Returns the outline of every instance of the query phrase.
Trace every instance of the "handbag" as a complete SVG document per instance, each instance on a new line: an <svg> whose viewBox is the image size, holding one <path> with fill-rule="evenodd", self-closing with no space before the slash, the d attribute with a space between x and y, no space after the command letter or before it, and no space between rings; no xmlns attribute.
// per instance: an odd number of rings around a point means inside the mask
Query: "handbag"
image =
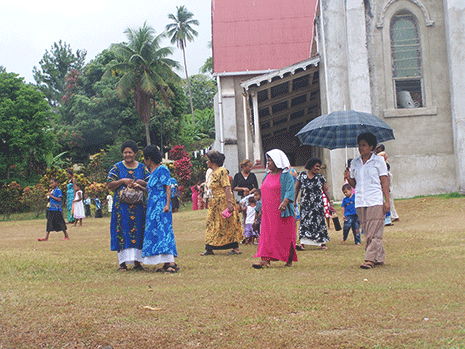
<svg viewBox="0 0 465 349"><path fill-rule="evenodd" d="M143 194L142 190L138 189L124 187L119 193L119 199L121 203L123 203L133 205L138 204L142 204L143 200Z"/></svg>
<svg viewBox="0 0 465 349"><path fill-rule="evenodd" d="M336 231L338 231L342 230L342 228L338 217L336 212L333 207L331 210L330 208L331 217Z"/></svg>

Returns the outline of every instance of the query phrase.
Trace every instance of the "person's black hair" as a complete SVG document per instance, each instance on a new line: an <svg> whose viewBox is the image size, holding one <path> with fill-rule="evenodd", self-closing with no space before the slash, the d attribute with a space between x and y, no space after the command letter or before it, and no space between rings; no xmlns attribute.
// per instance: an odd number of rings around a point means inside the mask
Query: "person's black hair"
<svg viewBox="0 0 465 349"><path fill-rule="evenodd" d="M219 166L223 166L225 158L225 155L215 150L209 150L206 155L211 162L214 163Z"/></svg>
<svg viewBox="0 0 465 349"><path fill-rule="evenodd" d="M159 150L156 146L152 145L148 145L148 146L144 148L143 152L144 156L145 159L149 159L155 163L155 164L159 164L162 162L162 158L161 154Z"/></svg>
<svg viewBox="0 0 465 349"><path fill-rule="evenodd" d="M354 160L351 158L350 157L347 161L347 168L350 168L351 162Z"/></svg>
<svg viewBox="0 0 465 349"><path fill-rule="evenodd" d="M248 202L251 203L256 203L256 201L254 197L252 196L251 195L248 199Z"/></svg>
<svg viewBox="0 0 465 349"><path fill-rule="evenodd" d="M66 172L72 176L73 176L73 170L72 169L68 169Z"/></svg>
<svg viewBox="0 0 465 349"><path fill-rule="evenodd" d="M357 144L358 144L363 140L365 140L368 144L368 145L372 147L372 151L374 151L376 147L377 143L377 139L376 136L371 133L362 133L364 134L360 134L357 138Z"/></svg>
<svg viewBox="0 0 465 349"><path fill-rule="evenodd" d="M259 193L257 194L261 195L261 190L260 189L256 189L254 193Z"/></svg>
<svg viewBox="0 0 465 349"><path fill-rule="evenodd" d="M58 183L58 181L56 177L52 177L51 179L50 177L50 180L55 182Z"/></svg>
<svg viewBox="0 0 465 349"><path fill-rule="evenodd" d="M310 170L318 163L318 164L322 165L322 163L321 159L314 157L316 158L310 158L312 159L308 160L305 166L305 169Z"/></svg>
<svg viewBox="0 0 465 349"><path fill-rule="evenodd" d="M378 143L375 149L379 147L380 149L381 147L381 151L385 151L385 147L384 144L380 143L379 145Z"/></svg>
<svg viewBox="0 0 465 349"><path fill-rule="evenodd" d="M390 165L391 164L387 163L386 162L387 170L390 171Z"/></svg>
<svg viewBox="0 0 465 349"><path fill-rule="evenodd" d="M342 191L348 190L352 190L352 186L351 188L350 184L347 184L347 183L342 186Z"/></svg>
<svg viewBox="0 0 465 349"><path fill-rule="evenodd" d="M134 153L137 153L138 151L138 146L136 142L132 140L126 140L121 146L121 153L123 153L125 148L131 148Z"/></svg>

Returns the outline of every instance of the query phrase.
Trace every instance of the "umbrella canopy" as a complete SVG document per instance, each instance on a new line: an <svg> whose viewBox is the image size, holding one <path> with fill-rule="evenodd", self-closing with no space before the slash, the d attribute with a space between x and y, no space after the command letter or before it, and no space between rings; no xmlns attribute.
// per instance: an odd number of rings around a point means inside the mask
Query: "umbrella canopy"
<svg viewBox="0 0 465 349"><path fill-rule="evenodd" d="M302 145L308 145L321 147L329 149L333 149L349 147L357 147L357 136L363 133L369 132L373 134L377 137L378 142L382 142L394 139L394 136L392 128L373 114L351 110L347 111L338 111L315 118L299 131L296 135L300 141Z"/></svg>

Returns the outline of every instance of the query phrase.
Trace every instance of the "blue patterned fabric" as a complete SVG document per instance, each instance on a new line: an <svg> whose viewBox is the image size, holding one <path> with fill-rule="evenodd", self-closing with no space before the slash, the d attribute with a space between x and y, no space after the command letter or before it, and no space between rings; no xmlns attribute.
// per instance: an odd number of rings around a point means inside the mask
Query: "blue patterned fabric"
<svg viewBox="0 0 465 349"><path fill-rule="evenodd" d="M50 205L48 209L50 211L62 211L61 201L58 201L54 199L50 198ZM62 192L57 186L52 192L52 196L58 198L62 198Z"/></svg>
<svg viewBox="0 0 465 349"><path fill-rule="evenodd" d="M74 190L73 183L68 182L67 187L67 216L68 222L74 222L74 218L72 212L72 208L74 197Z"/></svg>
<svg viewBox="0 0 465 349"><path fill-rule="evenodd" d="M119 251L130 248L142 249L145 227L145 215L146 209L144 204L131 205L119 202L119 192L127 186L123 185L115 190L114 199L114 204L111 216L110 233L111 231L111 251ZM124 178L131 178L135 181L139 179L147 181L149 174L145 165L138 163L137 167L133 169L128 168L121 162L116 163L118 164L113 165L109 172L107 179L107 183Z"/></svg>
<svg viewBox="0 0 465 349"><path fill-rule="evenodd" d="M382 142L394 139L394 136L392 128L373 114L366 113L351 110L347 111L338 111L325 115L320 116L311 121L296 134L302 145L316 146L331 149L335 149L347 147L358 147L357 140L358 135L369 132L375 135L378 142Z"/></svg>
<svg viewBox="0 0 465 349"><path fill-rule="evenodd" d="M145 225L144 244L143 242L142 256L147 257L156 256L162 254L170 254L177 258L177 253L172 224L172 219L171 206L169 212L164 213L163 209L166 205L167 198L164 185L169 185L170 174L169 169L162 165L154 170L150 176L147 185L148 194L147 209L147 213Z"/></svg>

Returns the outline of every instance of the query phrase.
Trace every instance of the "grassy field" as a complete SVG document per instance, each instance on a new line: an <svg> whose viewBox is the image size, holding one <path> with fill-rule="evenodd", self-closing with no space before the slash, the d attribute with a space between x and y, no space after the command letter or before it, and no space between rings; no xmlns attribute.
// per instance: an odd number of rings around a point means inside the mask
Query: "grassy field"
<svg viewBox="0 0 465 349"><path fill-rule="evenodd" d="M174 215L174 224L179 256L177 262L181 269L177 274L155 273L152 266L149 272L117 272L117 254L109 250L109 219L85 219L83 227L69 229L71 241L60 241L63 233L52 233L49 242L36 241L44 235L45 219L0 222L0 254L3 263L0 272L0 348L361 348L465 348L465 267L465 198L426 197L395 202L402 220L385 229L384 240L388 265L371 270L360 270L364 246L340 245L342 233L330 230L331 240L326 251L311 249L298 253L299 261L291 268L284 268L282 262L276 262L270 269L256 270L251 267L256 246L243 246L243 255L229 256L221 252L214 256L201 257L206 211L183 211Z"/></svg>

